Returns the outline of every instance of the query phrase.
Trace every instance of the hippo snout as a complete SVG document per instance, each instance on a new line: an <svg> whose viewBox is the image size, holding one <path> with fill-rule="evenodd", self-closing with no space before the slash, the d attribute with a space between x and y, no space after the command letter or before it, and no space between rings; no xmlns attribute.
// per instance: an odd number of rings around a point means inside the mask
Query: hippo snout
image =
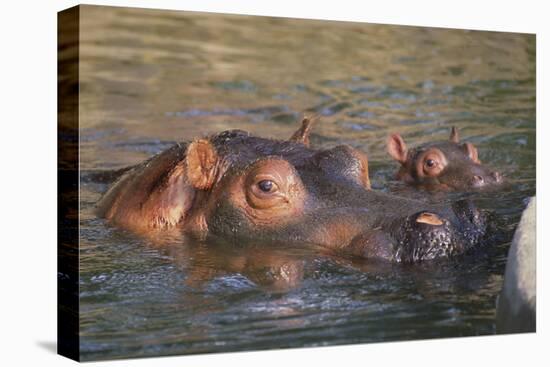
<svg viewBox="0 0 550 367"><path fill-rule="evenodd" d="M453 204L450 210L445 210L441 212L424 210L416 213L406 218L400 228L394 259L399 262L415 262L449 257L463 253L478 243L486 233L486 216L468 200L460 200Z"/></svg>
<svg viewBox="0 0 550 367"><path fill-rule="evenodd" d="M458 238L466 249L475 246L486 234L488 225L487 214L477 208L471 200L463 199L456 202L452 205L452 209L456 217L455 226L458 236Z"/></svg>
<svg viewBox="0 0 550 367"><path fill-rule="evenodd" d="M430 211L422 211L412 215L407 218L401 228L401 235L398 242L395 254L395 260L399 262L415 262L450 256L457 250L454 245L453 236L454 232L452 227L452 223L441 214Z"/></svg>
<svg viewBox="0 0 550 367"><path fill-rule="evenodd" d="M411 263L442 258L447 258L462 254L479 243L485 237L487 220L483 212L478 209L471 201L464 199L456 202L450 206L436 207L416 212L410 215L395 219L388 225L383 224L372 229L366 229L353 238L347 250L366 258L381 258L402 263Z"/></svg>
<svg viewBox="0 0 550 367"><path fill-rule="evenodd" d="M489 185L500 184L502 181L502 176L499 172L495 171L488 174L482 175L484 174L477 174L472 176L471 181L471 186L475 188L479 188L484 187Z"/></svg>

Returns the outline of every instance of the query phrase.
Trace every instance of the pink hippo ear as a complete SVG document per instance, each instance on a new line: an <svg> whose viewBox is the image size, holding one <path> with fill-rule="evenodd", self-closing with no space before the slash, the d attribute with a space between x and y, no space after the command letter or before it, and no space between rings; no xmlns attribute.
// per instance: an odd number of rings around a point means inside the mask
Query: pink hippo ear
<svg viewBox="0 0 550 367"><path fill-rule="evenodd" d="M454 143L459 143L459 135L458 130L457 128L453 126L451 130L451 134L450 135L449 140Z"/></svg>
<svg viewBox="0 0 550 367"><path fill-rule="evenodd" d="M211 142L205 139L201 139L192 142L189 146L186 153L187 176L189 181L193 186L195 188L201 190L208 190L213 186L216 174L218 160L218 156L214 147Z"/></svg>
<svg viewBox="0 0 550 367"><path fill-rule="evenodd" d="M467 142L462 145L462 148L464 151L472 161L479 164L481 163L479 159L478 158L478 152L474 145L471 143Z"/></svg>
<svg viewBox="0 0 550 367"><path fill-rule="evenodd" d="M309 137L313 124L319 120L318 114L313 116L304 116L301 127L293 134L289 140L290 141L301 143L309 147L310 142L309 141Z"/></svg>
<svg viewBox="0 0 550 367"><path fill-rule="evenodd" d="M391 157L402 164L405 164L407 160L407 148L405 143L402 137L398 133L393 133L388 137L387 142L387 150Z"/></svg>
<svg viewBox="0 0 550 367"><path fill-rule="evenodd" d="M193 203L196 189L189 183L184 155L183 146L178 144L127 171L104 195L97 204L97 214L123 227L143 230L155 228L164 228L173 227L184 222Z"/></svg>

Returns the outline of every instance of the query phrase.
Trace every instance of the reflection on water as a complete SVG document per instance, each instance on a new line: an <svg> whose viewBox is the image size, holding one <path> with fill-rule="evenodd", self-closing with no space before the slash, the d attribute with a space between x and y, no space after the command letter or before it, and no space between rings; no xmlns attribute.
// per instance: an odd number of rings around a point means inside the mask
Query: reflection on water
<svg viewBox="0 0 550 367"><path fill-rule="evenodd" d="M165 354L177 354L490 334L494 333L495 298L501 286L507 245L525 202L535 191L535 37L530 35L237 16L85 6L81 13L80 84L81 150L81 225L80 300L81 350L84 360ZM107 186L86 180L86 171L118 168L137 163L177 141L237 127L265 137L288 138L303 112L319 112L323 121L315 127L311 143L324 148L345 142L366 152L369 157L373 187L378 190L400 190L400 185L390 179L396 167L385 152L385 138L390 131L399 131L410 145L447 137L452 124L460 128L462 137L478 146L481 159L510 178L510 185L499 192L474 195L478 205L495 213L500 234L497 244L461 259L406 267L368 263L331 256L319 249L266 248L259 245L246 248L226 248L190 240L174 232L147 239L109 226L93 215L92 207Z"/></svg>

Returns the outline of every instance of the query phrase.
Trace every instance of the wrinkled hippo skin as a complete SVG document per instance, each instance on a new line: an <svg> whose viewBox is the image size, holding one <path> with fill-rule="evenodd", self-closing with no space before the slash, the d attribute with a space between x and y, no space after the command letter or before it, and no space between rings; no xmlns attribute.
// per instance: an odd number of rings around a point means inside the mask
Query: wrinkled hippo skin
<svg viewBox="0 0 550 367"><path fill-rule="evenodd" d="M430 190L457 190L464 191L492 187L501 184L503 180L501 174L488 168L479 161L477 148L471 143L467 142L460 144L458 130L453 126L449 141L432 142L413 148L408 149L402 137L396 133L390 135L387 140L387 150L391 157L399 163L400 167L395 178L408 184Z"/></svg>
<svg viewBox="0 0 550 367"><path fill-rule="evenodd" d="M486 218L466 200L450 205L435 205L370 190L367 156L362 152L344 144L331 149L319 150L308 147L312 120L304 117L301 128L287 142L252 136L245 131L231 130L187 143L178 144L127 171L111 187L97 204L98 214L113 224L143 232L175 228L200 239L210 238L232 243L252 242L319 245L334 251L362 257L400 262L413 262L449 257L463 253L480 242L486 232Z"/></svg>

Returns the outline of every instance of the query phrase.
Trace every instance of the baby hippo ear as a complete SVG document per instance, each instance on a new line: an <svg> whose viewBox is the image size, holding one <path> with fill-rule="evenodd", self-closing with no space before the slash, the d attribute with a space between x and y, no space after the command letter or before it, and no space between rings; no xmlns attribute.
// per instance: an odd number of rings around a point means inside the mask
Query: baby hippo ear
<svg viewBox="0 0 550 367"><path fill-rule="evenodd" d="M402 164L405 164L407 160L407 148L405 143L402 137L398 133L393 133L388 137L387 142L387 150L390 155L394 159Z"/></svg>
<svg viewBox="0 0 550 367"><path fill-rule="evenodd" d="M301 127L293 134L289 140L290 141L301 143L308 147L310 143L309 141L309 137L313 124L319 120L319 115L313 116L304 116Z"/></svg>
<svg viewBox="0 0 550 367"><path fill-rule="evenodd" d="M459 135L458 130L457 128L453 126L451 130L451 134L450 135L449 140L454 143L459 143Z"/></svg>
<svg viewBox="0 0 550 367"><path fill-rule="evenodd" d="M471 143L467 142L462 145L462 148L464 151L472 161L479 164L481 163L479 159L478 158L478 152L474 145Z"/></svg>
<svg viewBox="0 0 550 367"><path fill-rule="evenodd" d="M213 186L216 174L218 160L218 156L214 147L208 139L201 139L192 142L189 146L186 153L187 176L189 181L196 189L203 190L208 190Z"/></svg>

